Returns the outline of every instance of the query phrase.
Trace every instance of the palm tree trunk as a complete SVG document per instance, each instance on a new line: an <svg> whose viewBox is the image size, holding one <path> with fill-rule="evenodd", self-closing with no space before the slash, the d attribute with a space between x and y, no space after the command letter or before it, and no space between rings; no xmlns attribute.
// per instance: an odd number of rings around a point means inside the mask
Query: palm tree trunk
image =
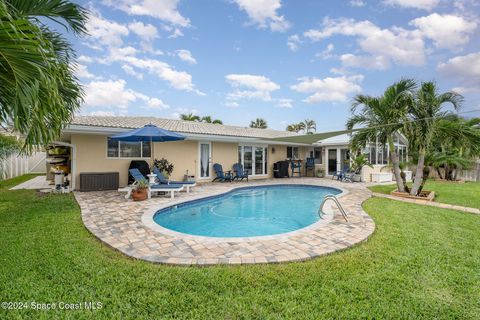
<svg viewBox="0 0 480 320"><path fill-rule="evenodd" d="M405 186L403 180L401 176L401 173L399 165L399 157L397 153L395 150L393 141L392 137L388 137L388 142L390 150L390 160L393 166L394 173L396 181L398 191L401 192L405 192Z"/></svg>
<svg viewBox="0 0 480 320"><path fill-rule="evenodd" d="M425 149L421 148L419 152L419 154L414 182L412 188L410 192L410 195L417 196L418 193L423 180L423 176L425 156Z"/></svg>

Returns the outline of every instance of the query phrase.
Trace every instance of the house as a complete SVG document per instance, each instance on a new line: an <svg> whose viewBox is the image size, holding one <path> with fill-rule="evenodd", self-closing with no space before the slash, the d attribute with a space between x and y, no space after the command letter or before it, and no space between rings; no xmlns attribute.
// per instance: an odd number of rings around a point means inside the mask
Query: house
<svg viewBox="0 0 480 320"><path fill-rule="evenodd" d="M324 167L328 175L343 168L343 164L349 159L348 136L345 131L324 133L318 142L293 142L288 139L295 139L303 136L292 132L205 123L150 117L133 117L77 116L63 131L60 139L52 144L70 149L68 162L71 182L75 190L80 188L79 174L84 173L118 172L120 188L128 184L128 169L131 161L142 159L148 162L151 156L150 143L113 141L108 138L118 133L141 127L147 124L153 124L161 128L180 133L187 138L182 141L155 143L153 158L165 158L175 166L171 178L175 180L182 180L186 174L193 175L198 182L211 181L215 176L211 166L215 163L223 164L224 170L231 170L233 163L241 162L252 179L273 177L273 164L278 161L289 159L305 159L309 157L315 158L316 167Z"/></svg>

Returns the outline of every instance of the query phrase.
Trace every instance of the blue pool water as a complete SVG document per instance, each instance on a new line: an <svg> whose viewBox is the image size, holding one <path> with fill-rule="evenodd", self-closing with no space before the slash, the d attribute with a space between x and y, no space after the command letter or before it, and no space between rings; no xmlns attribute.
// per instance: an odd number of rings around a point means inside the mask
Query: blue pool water
<svg viewBox="0 0 480 320"><path fill-rule="evenodd" d="M179 232L195 235L215 237L245 237L270 235L289 232L308 226L319 220L318 209L325 195L330 194L340 194L340 190L332 188L302 185L277 185L271 186L240 188L222 195L194 201L166 208L159 211L154 215L154 221L164 227Z"/></svg>

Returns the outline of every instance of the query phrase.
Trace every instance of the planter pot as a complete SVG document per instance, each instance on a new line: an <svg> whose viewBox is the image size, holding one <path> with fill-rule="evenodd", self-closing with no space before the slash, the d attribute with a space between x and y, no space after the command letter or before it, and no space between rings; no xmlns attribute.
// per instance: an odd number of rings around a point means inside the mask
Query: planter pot
<svg viewBox="0 0 480 320"><path fill-rule="evenodd" d="M433 201L434 197L435 197L435 193L434 191L430 191L424 190L420 193L420 196L413 196L406 192L398 192L398 190L394 190L396 191L393 191L389 194L399 197L406 198L418 200L429 201Z"/></svg>
<svg viewBox="0 0 480 320"><path fill-rule="evenodd" d="M147 199L148 197L148 189L141 189L137 190L133 190L131 194L134 201L142 201Z"/></svg>
<svg viewBox="0 0 480 320"><path fill-rule="evenodd" d="M361 175L357 174L353 174L355 175L352 175L352 181L355 182L361 182L361 177L362 179Z"/></svg>
<svg viewBox="0 0 480 320"><path fill-rule="evenodd" d="M319 178L324 178L325 177L325 173L323 172L319 173L316 173L316 177Z"/></svg>

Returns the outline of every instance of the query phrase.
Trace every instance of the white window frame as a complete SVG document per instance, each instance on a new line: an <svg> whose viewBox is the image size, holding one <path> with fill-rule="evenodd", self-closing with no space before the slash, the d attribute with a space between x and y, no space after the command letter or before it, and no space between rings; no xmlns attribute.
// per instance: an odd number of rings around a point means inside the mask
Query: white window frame
<svg viewBox="0 0 480 320"><path fill-rule="evenodd" d="M268 167L268 161L266 153L266 150L268 153L268 145L262 144L253 144L243 143L238 145L237 150L237 154L238 152L238 147L241 147L241 163L243 167L244 165L244 147L251 147L252 149L252 169L249 175L255 177L263 177L268 176L268 172L265 172L265 165L266 163ZM262 148L262 173L260 174L255 174L255 148L258 148Z"/></svg>
<svg viewBox="0 0 480 320"><path fill-rule="evenodd" d="M121 141L118 141L118 157L110 157L108 154L108 143L109 139L107 138L105 143L106 145L106 159L112 160L121 159L150 159L151 157L152 156L144 157L143 156L143 143L142 141L138 141L141 143L140 153L140 157L121 157L121 151L120 147ZM150 146L150 152L152 152L152 146Z"/></svg>

